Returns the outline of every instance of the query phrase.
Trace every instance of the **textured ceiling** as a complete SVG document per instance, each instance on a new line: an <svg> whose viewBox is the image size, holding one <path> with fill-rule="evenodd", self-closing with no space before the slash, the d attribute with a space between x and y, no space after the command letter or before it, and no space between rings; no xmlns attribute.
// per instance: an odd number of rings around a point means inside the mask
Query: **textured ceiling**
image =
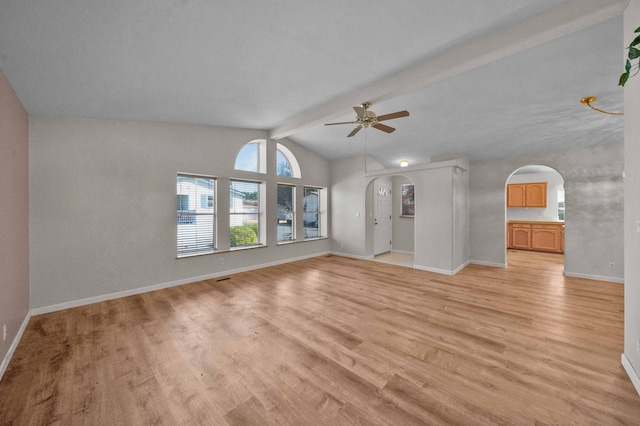
<svg viewBox="0 0 640 426"><path fill-rule="evenodd" d="M362 154L366 136L367 152L389 167L406 157L414 165L434 157L463 154L473 160L622 141L622 119L593 113L578 102L582 96L597 95L597 106L614 110L622 109L622 91L615 86L622 67L622 21L609 13L576 32L554 38L518 53L496 57L494 61L428 84L399 89L397 82L387 85L398 73L453 52L539 16L562 16L554 11L573 4L575 9L620 1L505 0L389 1L207 1L201 0L73 1L3 0L0 4L0 65L29 114L176 122L265 129L269 130L297 123L289 138L330 159ZM407 108L412 116L387 123L399 129L390 135L371 129L347 140L351 126L324 127L317 122L323 114L342 122L355 118L349 107L331 108L340 99L345 106L371 100L378 115ZM344 104L354 93L367 98ZM299 125L301 115L315 118Z"/></svg>

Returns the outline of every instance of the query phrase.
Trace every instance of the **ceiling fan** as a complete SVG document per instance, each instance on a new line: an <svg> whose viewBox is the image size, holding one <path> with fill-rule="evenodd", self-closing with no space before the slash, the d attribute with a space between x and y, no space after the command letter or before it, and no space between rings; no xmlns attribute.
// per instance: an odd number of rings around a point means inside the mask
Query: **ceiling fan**
<svg viewBox="0 0 640 426"><path fill-rule="evenodd" d="M331 125L354 124L358 126L346 136L351 137L358 133L360 129L365 128L372 127L390 134L397 129L380 123L382 121L409 116L409 112L405 110L379 116L376 116L375 112L367 110L371 107L371 102L365 102L360 105L353 107L357 115L355 121L330 123L324 124L327 126Z"/></svg>

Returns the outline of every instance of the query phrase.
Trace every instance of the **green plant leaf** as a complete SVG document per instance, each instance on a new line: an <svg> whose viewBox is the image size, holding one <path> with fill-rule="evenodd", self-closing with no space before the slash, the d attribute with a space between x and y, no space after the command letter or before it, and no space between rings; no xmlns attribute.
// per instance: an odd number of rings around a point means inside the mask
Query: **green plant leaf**
<svg viewBox="0 0 640 426"><path fill-rule="evenodd" d="M629 74L625 72L620 77L618 86L624 86L627 81L629 77Z"/></svg>
<svg viewBox="0 0 640 426"><path fill-rule="evenodd" d="M628 74L631 69L631 63L629 59L626 60L625 70L627 74Z"/></svg>
<svg viewBox="0 0 640 426"><path fill-rule="evenodd" d="M639 27L633 32L637 33L640 33L640 27Z"/></svg>
<svg viewBox="0 0 640 426"><path fill-rule="evenodd" d="M629 47L638 46L636 45L640 44L640 35L639 35L630 43Z"/></svg>
<svg viewBox="0 0 640 426"><path fill-rule="evenodd" d="M632 47L629 50L628 58L632 60L637 59L640 55L640 50L636 48Z"/></svg>

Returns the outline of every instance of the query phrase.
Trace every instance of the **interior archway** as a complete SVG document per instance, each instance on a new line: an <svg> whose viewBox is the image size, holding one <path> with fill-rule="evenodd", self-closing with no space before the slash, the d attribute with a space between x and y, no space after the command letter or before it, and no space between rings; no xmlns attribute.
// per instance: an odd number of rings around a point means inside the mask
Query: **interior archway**
<svg viewBox="0 0 640 426"><path fill-rule="evenodd" d="M555 169L545 165L533 164L517 168L507 179L505 185L505 222L507 240L506 245L506 259L509 264L509 253L517 253L522 256L531 253L531 259L535 258L533 253L548 253L553 255L550 259L554 262L564 264L564 224L566 219L564 177Z"/></svg>
<svg viewBox="0 0 640 426"><path fill-rule="evenodd" d="M367 213L366 218L367 236L367 252L372 260L404 266L413 267L414 263L414 239L415 229L414 225L413 182L407 177L400 175L393 175L378 178L371 181L367 188ZM388 224L389 232L387 237L384 231L385 219L379 215L384 212L384 202L390 203ZM403 189L405 202L403 204ZM390 242L385 244L385 238Z"/></svg>

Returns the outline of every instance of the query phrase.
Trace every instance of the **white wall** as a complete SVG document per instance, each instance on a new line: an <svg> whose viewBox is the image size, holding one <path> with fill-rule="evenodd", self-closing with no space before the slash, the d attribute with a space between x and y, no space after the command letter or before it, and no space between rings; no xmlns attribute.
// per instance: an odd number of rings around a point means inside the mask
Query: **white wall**
<svg viewBox="0 0 640 426"><path fill-rule="evenodd" d="M609 279L615 281L622 281L624 266L623 231L623 212L624 188L622 180L623 164L623 143L611 143L610 144L569 151L537 154L471 163L470 208L470 257L473 262L498 266L506 264L506 228L505 223L506 207L506 182L512 172L525 165L534 164L546 165L557 170L565 178L565 200L566 210L565 233L565 274L570 275ZM608 261L616 262L616 270L608 269Z"/></svg>
<svg viewBox="0 0 640 426"><path fill-rule="evenodd" d="M514 175L508 180L508 184L520 183L543 182L547 182L547 208L507 208L507 220L542 220L555 221L559 220L558 213L558 190L564 189L564 181L561 175L556 172L546 172L544 173L535 173L518 175Z"/></svg>
<svg viewBox="0 0 640 426"><path fill-rule="evenodd" d="M268 142L267 159L271 173L263 175L233 170L236 154L247 141L267 137L267 132L206 126L48 117L31 117L29 141L30 166L31 308L37 308L151 286L177 282L210 275L327 252L329 248L329 239L277 246L276 226L267 226L267 247L188 258L176 259L175 189L176 173L183 172L218 176L218 236L220 249L228 248L229 177L258 179L266 182L266 222L276 225L276 182L291 182L298 185L297 196L302 197L302 184L329 187L328 161L287 140L281 140L296 156L302 168L302 180L275 176L276 142Z"/></svg>
<svg viewBox="0 0 640 426"><path fill-rule="evenodd" d="M625 235L625 334L623 362L639 393L640 391L640 351L638 347L640 340L640 235L637 231L637 223L640 219L640 76L636 76L629 79L624 89L625 137L624 151L625 163L625 221L624 225ZM624 14L624 42L627 47L637 34L632 33L640 24L640 0L632 0ZM627 51L623 51L626 58Z"/></svg>

